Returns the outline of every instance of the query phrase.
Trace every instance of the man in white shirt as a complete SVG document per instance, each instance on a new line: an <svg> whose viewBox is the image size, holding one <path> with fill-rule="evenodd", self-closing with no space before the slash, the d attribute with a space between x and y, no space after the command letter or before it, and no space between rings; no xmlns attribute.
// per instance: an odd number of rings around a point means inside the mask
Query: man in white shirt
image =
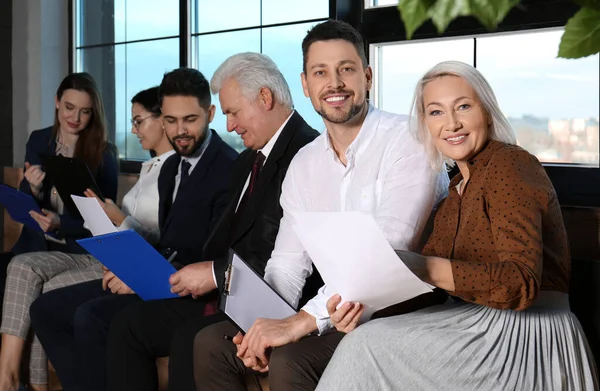
<svg viewBox="0 0 600 391"><path fill-rule="evenodd" d="M392 247L397 250L414 249L434 205L445 193L448 181L447 175L433 171L429 165L425 150L408 131L408 117L383 112L369 105L366 95L372 84L372 72L367 63L362 38L350 25L337 21L328 21L314 27L303 40L304 68L302 80L305 95L310 98L315 109L323 118L327 131L297 154L289 168L283 187L281 202L284 212L274 250L265 270L265 280L293 306L298 305L306 278L312 273L311 261L294 231L294 215L301 212L361 211L372 215ZM229 341L214 342L225 329L217 324L205 329L196 336L195 363L196 386L198 390L244 390L243 374L245 367L261 372L269 371L269 383L272 390L313 390L343 333L326 333L333 328L330 318L334 318L338 324L356 325L362 310L360 305L345 303L336 311L334 293L325 287L295 315L284 320L258 319L243 339L240 333L233 340L237 347ZM199 348L210 344L210 349Z"/></svg>
<svg viewBox="0 0 600 391"><path fill-rule="evenodd" d="M272 251L282 215L282 210L279 204L283 179L290 163L297 151L317 137L319 133L308 125L293 108L292 98L286 81L273 61L261 53L240 53L229 58L218 68L211 80L211 92L218 93L222 109L227 118L227 131L239 134L246 148L235 162L231 178L225 178L231 183L228 202L208 238L202 254L196 252L192 261L170 277L172 291L183 298L140 303L125 310L112 322L108 344L108 389L113 390L156 390L156 358L169 356L169 390L195 390L193 375L193 338L202 327L225 319L223 315L214 313L214 300L217 296L217 289L222 290L230 247L259 273L263 273ZM185 158L193 165L196 154ZM190 227L191 234L199 228Z"/></svg>

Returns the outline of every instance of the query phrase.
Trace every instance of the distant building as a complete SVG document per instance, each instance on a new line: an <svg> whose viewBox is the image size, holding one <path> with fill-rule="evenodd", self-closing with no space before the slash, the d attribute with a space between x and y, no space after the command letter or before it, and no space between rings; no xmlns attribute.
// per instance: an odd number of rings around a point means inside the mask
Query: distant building
<svg viewBox="0 0 600 391"><path fill-rule="evenodd" d="M516 134L518 144L536 156L543 162L566 163L575 163L587 165L599 165L600 131L598 119L593 117L585 118L553 119L525 115L520 118L512 117L507 117Z"/></svg>

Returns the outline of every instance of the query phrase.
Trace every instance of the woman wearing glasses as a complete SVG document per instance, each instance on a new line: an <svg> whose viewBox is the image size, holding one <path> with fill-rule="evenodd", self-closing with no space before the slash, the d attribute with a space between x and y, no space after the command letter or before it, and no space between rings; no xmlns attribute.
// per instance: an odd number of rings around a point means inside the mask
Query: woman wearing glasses
<svg viewBox="0 0 600 391"><path fill-rule="evenodd" d="M66 258L73 254L40 252L13 257L9 270L2 322L2 350L0 356L0 391L16 390L19 383L20 363L25 345L25 340L30 331L29 307L36 297L51 290L101 278L103 273L97 261L88 255L95 263L86 268L74 263L59 274L53 272L51 256ZM159 88L155 87L138 93L132 100L132 132L136 134L144 150L152 150L157 155L143 164L138 183L124 196L122 209L118 208L108 197L116 198L116 190L111 193L105 193L106 202L99 202L111 220L119 230L133 229L151 243L156 243L159 237L158 218L158 190L157 181L162 163L174 152L163 130L157 93ZM48 390L48 360L38 340L35 336L31 346L29 380L31 388L38 390ZM105 288L108 284L113 292L131 293L128 288L109 272L105 270L104 275ZM12 300L7 304L8 294L11 290L19 292L19 300ZM22 286L27 287L27 292L22 293ZM86 195L95 196L91 191Z"/></svg>
<svg viewBox="0 0 600 391"><path fill-rule="evenodd" d="M120 230L133 229L153 245L157 243L159 239L158 212L159 198L157 182L161 167L165 160L175 152L167 137L163 127L158 99L158 86L141 91L132 98L132 133L136 135L143 149L153 152L154 157L143 163L138 180L133 187L124 197L121 210L110 200L103 202L98 198L99 203L115 226ZM91 198L97 196L89 189L85 194Z"/></svg>
<svg viewBox="0 0 600 391"><path fill-rule="evenodd" d="M114 225L120 231L133 229L152 245L158 243L160 236L158 213L159 204L158 179L161 167L168 157L175 153L170 142L167 137L162 123L160 106L158 99L158 86L137 93L132 99L132 117L131 121L132 133L136 135L143 149L153 152L154 157L143 163L138 180L133 187L124 197L121 209L110 200L103 202L99 198L98 201ZM115 294L133 294L134 292L110 271L105 270L103 278L103 289L108 289ZM86 194L89 198L97 196L89 189Z"/></svg>

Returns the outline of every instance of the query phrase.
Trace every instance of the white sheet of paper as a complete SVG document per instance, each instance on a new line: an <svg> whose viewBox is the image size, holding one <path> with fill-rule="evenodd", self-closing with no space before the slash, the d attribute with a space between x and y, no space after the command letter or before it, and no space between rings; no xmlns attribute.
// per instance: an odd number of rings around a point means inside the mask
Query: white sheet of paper
<svg viewBox="0 0 600 391"><path fill-rule="evenodd" d="M295 230L300 240L322 277L326 285L326 295L340 294L343 302L350 301L362 303L365 307L363 318L368 317L374 312L433 290L410 271L396 254L371 216L360 212L307 212L294 215L296 221Z"/></svg>
<svg viewBox="0 0 600 391"><path fill-rule="evenodd" d="M268 284L259 276L234 253L232 261L232 266L233 270L231 278L230 291L226 301L225 310L226 313L246 333L258 318L281 319L294 315L296 311L274 291L270 288Z"/></svg>
<svg viewBox="0 0 600 391"><path fill-rule="evenodd" d="M100 205L96 198L80 197L81 196L70 195L82 216L86 224L86 228L91 232L93 236L97 236L117 232L118 231L108 217Z"/></svg>

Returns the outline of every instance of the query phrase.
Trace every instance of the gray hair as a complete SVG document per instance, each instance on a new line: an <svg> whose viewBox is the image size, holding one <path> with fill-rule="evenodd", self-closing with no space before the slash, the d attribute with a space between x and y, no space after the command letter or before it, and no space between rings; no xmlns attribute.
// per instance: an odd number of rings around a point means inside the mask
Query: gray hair
<svg viewBox="0 0 600 391"><path fill-rule="evenodd" d="M418 82L414 94L411 111L413 118L411 129L419 141L424 145L429 157L431 166L434 170L439 171L444 168L444 163L454 165L453 161L443 156L435 146L424 119L425 115L423 96L425 85L434 79L444 76L456 76L465 80L474 90L491 119L489 130L490 138L508 144L517 144L516 138L513 129L501 111L492 88L482 74L472 66L459 61L445 61L436 65L425 74Z"/></svg>
<svg viewBox="0 0 600 391"><path fill-rule="evenodd" d="M221 64L215 72L210 83L211 90L213 94L217 94L221 89L224 82L229 79L234 79L238 82L243 95L248 99L255 100L261 88L268 88L272 93L276 101L285 106L291 108L294 106L289 87L284 77L273 61L267 56L260 53L246 52L236 54L230 57Z"/></svg>

